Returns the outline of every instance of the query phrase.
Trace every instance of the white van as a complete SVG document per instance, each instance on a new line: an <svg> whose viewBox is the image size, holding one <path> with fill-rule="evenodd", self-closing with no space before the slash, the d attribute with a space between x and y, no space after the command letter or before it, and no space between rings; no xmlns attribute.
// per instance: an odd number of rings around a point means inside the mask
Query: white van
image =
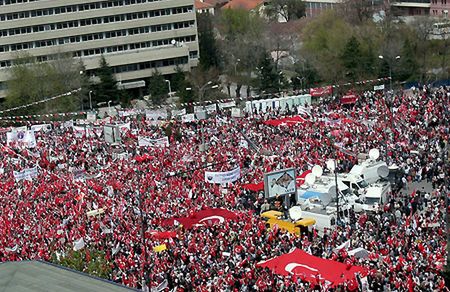
<svg viewBox="0 0 450 292"><path fill-rule="evenodd" d="M371 186L366 189L365 195L360 198L360 202L355 203L358 205L358 209L360 208L366 211L377 211L388 202L392 193L391 188L389 183L378 183Z"/></svg>
<svg viewBox="0 0 450 292"><path fill-rule="evenodd" d="M369 184L375 183L379 181L381 178L378 171L380 168L384 167L388 169L387 165L385 162L381 161L365 160L367 161L363 161L361 164L355 165L354 165L350 171L350 174L357 176L359 176L363 179Z"/></svg>
<svg viewBox="0 0 450 292"><path fill-rule="evenodd" d="M320 207L313 207L313 208L306 210L302 210L302 216L304 217L311 218L315 219L316 222L314 226L318 231L323 232L325 228L329 229L333 229L336 225L336 220L335 213L334 213L326 208Z"/></svg>

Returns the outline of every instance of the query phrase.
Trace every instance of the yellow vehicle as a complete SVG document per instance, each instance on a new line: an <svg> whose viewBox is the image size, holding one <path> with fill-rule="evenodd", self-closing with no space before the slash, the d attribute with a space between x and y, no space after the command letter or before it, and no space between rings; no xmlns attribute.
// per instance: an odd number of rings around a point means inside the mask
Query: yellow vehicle
<svg viewBox="0 0 450 292"><path fill-rule="evenodd" d="M280 219L279 218L283 216L283 212L273 211L268 211L261 214L261 216L267 223L268 227L273 228L274 225L277 225L279 229L285 230L291 233L299 235L304 234L308 234L308 226L314 225L316 222L316 220L312 218L303 218L295 222L292 222Z"/></svg>

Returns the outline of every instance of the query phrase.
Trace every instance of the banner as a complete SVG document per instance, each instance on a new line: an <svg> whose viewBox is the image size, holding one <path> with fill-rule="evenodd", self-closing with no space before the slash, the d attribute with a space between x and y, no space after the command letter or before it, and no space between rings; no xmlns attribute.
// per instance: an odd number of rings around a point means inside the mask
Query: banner
<svg viewBox="0 0 450 292"><path fill-rule="evenodd" d="M92 112L87 112L86 115L86 120L92 123L96 121L96 112L94 111L90 111Z"/></svg>
<svg viewBox="0 0 450 292"><path fill-rule="evenodd" d="M50 124L40 124L36 125L32 125L29 129L35 132L38 132L42 130L43 132L47 132L51 130L51 128L52 128Z"/></svg>
<svg viewBox="0 0 450 292"><path fill-rule="evenodd" d="M219 109L227 108L236 106L235 101L230 101L232 102L220 103L218 105Z"/></svg>
<svg viewBox="0 0 450 292"><path fill-rule="evenodd" d="M374 87L374 91L380 90L384 90L385 89L385 85L383 84L379 85L375 85Z"/></svg>
<svg viewBox="0 0 450 292"><path fill-rule="evenodd" d="M212 113L216 111L217 111L217 107L216 104L213 104L205 106L205 109L207 113Z"/></svg>
<svg viewBox="0 0 450 292"><path fill-rule="evenodd" d="M352 104L356 103L356 102L358 99L357 95L353 94L346 94L348 95L344 95L341 99L341 104Z"/></svg>
<svg viewBox="0 0 450 292"><path fill-rule="evenodd" d="M146 119L149 120L167 119L167 111L165 110L147 110L145 111L146 117Z"/></svg>
<svg viewBox="0 0 450 292"><path fill-rule="evenodd" d="M205 171L205 181L211 183L219 183L217 184L229 183L233 182L240 178L240 167L238 167L230 171L224 172L211 172Z"/></svg>
<svg viewBox="0 0 450 292"><path fill-rule="evenodd" d="M171 113L172 117L178 116L181 115L185 115L186 113L186 109L184 108L180 110L172 110Z"/></svg>
<svg viewBox="0 0 450 292"><path fill-rule="evenodd" d="M17 131L13 130L12 132L8 132L7 135L7 145L9 145L12 143L18 143L18 144L26 146L28 148L32 148L36 147L36 142L35 138L34 131L30 130L22 131Z"/></svg>
<svg viewBox="0 0 450 292"><path fill-rule="evenodd" d="M194 122L195 120L195 115L193 114L186 114L182 116L182 121L183 123Z"/></svg>
<svg viewBox="0 0 450 292"><path fill-rule="evenodd" d="M147 137L138 136L138 146L141 147L169 147L169 138L167 137L160 138L158 139L154 139Z"/></svg>
<svg viewBox="0 0 450 292"><path fill-rule="evenodd" d="M37 167L33 167L35 168L31 168L25 169L21 171L15 172L17 171L13 171L13 174L16 181L18 181L26 179L31 179L37 177L38 174Z"/></svg>
<svg viewBox="0 0 450 292"><path fill-rule="evenodd" d="M92 129L87 127L75 126L73 126L73 131L76 137L83 137L84 134L87 137L94 137L93 134Z"/></svg>
<svg viewBox="0 0 450 292"><path fill-rule="evenodd" d="M241 112L241 109L239 108L233 107L231 110L231 117L238 118L244 117L243 116Z"/></svg>
<svg viewBox="0 0 450 292"><path fill-rule="evenodd" d="M320 97L324 95L331 95L332 93L332 86L326 86L324 87L310 88L310 95L313 97Z"/></svg>

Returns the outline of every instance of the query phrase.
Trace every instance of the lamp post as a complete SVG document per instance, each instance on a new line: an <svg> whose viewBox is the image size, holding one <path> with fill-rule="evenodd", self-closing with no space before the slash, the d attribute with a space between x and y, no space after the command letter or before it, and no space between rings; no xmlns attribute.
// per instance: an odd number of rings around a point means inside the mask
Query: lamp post
<svg viewBox="0 0 450 292"><path fill-rule="evenodd" d="M336 198L336 207L337 211L336 220L338 226L340 221L339 206L339 192L337 176L337 169L336 156L335 159L331 159L326 162L326 165L328 169L334 173L336 190L335 194Z"/></svg>
<svg viewBox="0 0 450 292"><path fill-rule="evenodd" d="M237 66L238 64L241 60L238 58L235 63L234 66L234 75L237 76Z"/></svg>
<svg viewBox="0 0 450 292"><path fill-rule="evenodd" d="M108 101L108 110L110 116L111 114L111 106L110 105L112 101L110 101L112 100Z"/></svg>
<svg viewBox="0 0 450 292"><path fill-rule="evenodd" d="M390 91L392 91L392 62L388 62L389 68L389 73L390 87ZM378 55L379 59L383 60L384 58L384 56L382 55ZM401 58L398 54L395 58L395 60L399 60Z"/></svg>
<svg viewBox="0 0 450 292"><path fill-rule="evenodd" d="M205 111L205 107L203 102L203 98L205 93L209 86L214 82L211 81L209 81L203 85L199 87L197 87L198 89L199 98L199 102L202 107L203 111ZM204 134L204 124L202 121L201 126L201 135L202 139L203 151L206 151L205 139ZM211 88L214 89L220 87L217 85L212 85ZM192 90L192 88L186 88L186 90Z"/></svg>
<svg viewBox="0 0 450 292"><path fill-rule="evenodd" d="M90 90L89 93L89 99L91 112L93 108L92 107L92 100L91 93L92 95L92 90Z"/></svg>
<svg viewBox="0 0 450 292"><path fill-rule="evenodd" d="M168 85L169 93L168 93L170 97L171 93L172 93L170 80L166 80L164 81L168 83Z"/></svg>

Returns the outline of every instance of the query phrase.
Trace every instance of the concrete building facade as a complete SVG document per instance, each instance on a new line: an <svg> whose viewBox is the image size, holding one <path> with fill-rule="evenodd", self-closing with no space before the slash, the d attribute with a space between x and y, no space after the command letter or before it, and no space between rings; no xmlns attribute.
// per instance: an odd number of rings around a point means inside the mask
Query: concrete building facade
<svg viewBox="0 0 450 292"><path fill-rule="evenodd" d="M86 73L92 75L94 69L98 68L99 60L102 54L113 69L117 79L123 83L141 80L150 76L156 68L163 74L173 74L177 67L187 71L198 63L198 40L194 0L33 0L0 0L0 97L4 97L6 92L5 84L8 79L8 71L19 52L24 51L38 58L39 61L46 61L53 55L59 53L69 53L82 60L86 68Z"/></svg>

